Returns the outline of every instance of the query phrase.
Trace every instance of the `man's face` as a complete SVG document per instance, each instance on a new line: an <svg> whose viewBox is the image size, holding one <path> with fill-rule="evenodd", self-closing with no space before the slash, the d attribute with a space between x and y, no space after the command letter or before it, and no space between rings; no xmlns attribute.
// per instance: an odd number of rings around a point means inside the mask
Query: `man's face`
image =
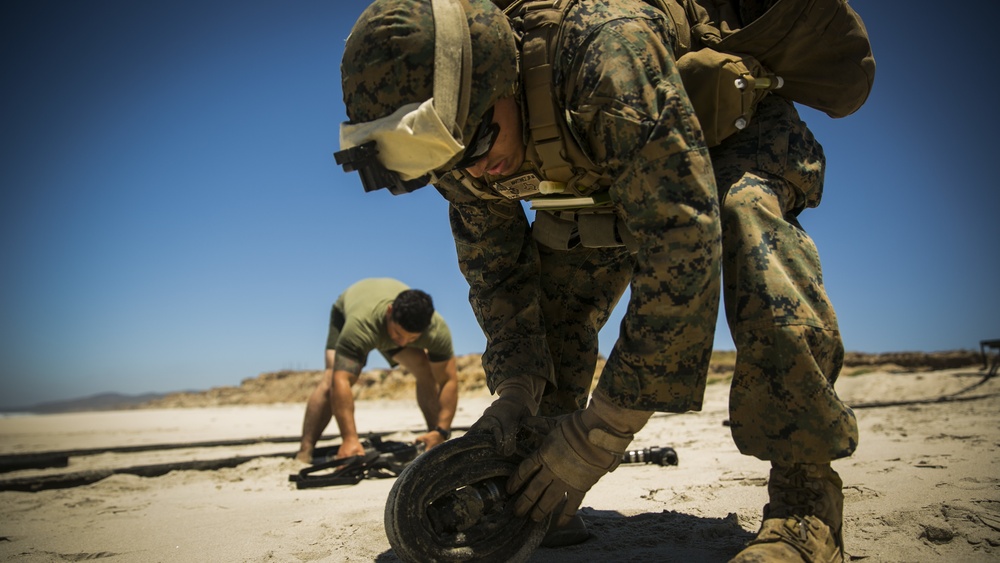
<svg viewBox="0 0 1000 563"><path fill-rule="evenodd" d="M521 114L514 97L509 97L498 100L494 108L493 122L499 125L499 132L493 146L486 155L464 170L474 177L480 178L485 174L500 177L505 176L517 171L524 162L526 148L523 141L521 118Z"/></svg>
<svg viewBox="0 0 1000 563"><path fill-rule="evenodd" d="M387 324L387 331L392 341L402 348L414 342L421 336L421 333L413 333L406 331L403 327L393 320L390 315Z"/></svg>

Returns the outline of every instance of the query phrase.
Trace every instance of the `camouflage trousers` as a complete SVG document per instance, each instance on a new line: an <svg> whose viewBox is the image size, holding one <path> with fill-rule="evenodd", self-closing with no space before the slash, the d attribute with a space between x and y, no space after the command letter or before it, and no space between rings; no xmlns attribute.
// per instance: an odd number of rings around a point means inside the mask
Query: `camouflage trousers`
<svg viewBox="0 0 1000 563"><path fill-rule="evenodd" d="M571 250L553 250L539 244L542 308L545 320L546 340L553 362L555 385L549 385L540 405L539 414L543 416L559 416L585 407L593 386L598 356L598 335L634 276L635 260L626 248L586 248L579 246ZM700 409L705 386L707 362L696 377L670 377L675 374L689 371L674 363L662 362L649 371L644 387L657 390L658 396L672 396L673 403L659 405L649 408L681 412ZM600 384L613 400L629 403L634 397L629 386L619 386L615 378L602 377ZM711 339L691 344L705 351L706 358L711 345ZM714 321L717 310L712 308L709 317ZM667 377L656 377L654 373L666 373Z"/></svg>
<svg viewBox="0 0 1000 563"><path fill-rule="evenodd" d="M840 400L833 388L843 362L843 348L835 313L825 291L817 248L796 218L803 209L820 204L825 162L822 150L791 104L775 96L762 102L750 127L711 151L720 193L723 240L723 292L727 320L737 348L737 361L730 397L730 420L734 440L742 453L780 463L823 463L852 454L858 444L857 422L851 409ZM557 251L540 246L547 339L553 359L558 388L544 395L539 414L555 416L584 407L591 389L598 350L597 336L629 283L633 262L625 249L584 249ZM703 393L703 387L691 386L681 380L675 383L677 396Z"/></svg>
<svg viewBox="0 0 1000 563"><path fill-rule="evenodd" d="M634 261L626 248L586 248L579 246L571 250L553 250L538 244L541 267L541 284L547 341L553 361L557 387L549 390L543 397L539 413L544 416L557 416L584 408L594 379L598 355L598 335L627 287L631 278Z"/></svg>
<svg viewBox="0 0 1000 563"><path fill-rule="evenodd" d="M824 288L820 262L815 244L798 223L797 216L806 207L816 207L821 199L825 161L822 149L790 103L773 95L760 104L750 126L711 151L720 197L723 234L723 293L726 316L738 353L731 389L729 410L733 437L741 452L778 463L823 463L852 454L858 444L858 429L853 411L839 399L833 387L842 366L844 352L835 313Z"/></svg>

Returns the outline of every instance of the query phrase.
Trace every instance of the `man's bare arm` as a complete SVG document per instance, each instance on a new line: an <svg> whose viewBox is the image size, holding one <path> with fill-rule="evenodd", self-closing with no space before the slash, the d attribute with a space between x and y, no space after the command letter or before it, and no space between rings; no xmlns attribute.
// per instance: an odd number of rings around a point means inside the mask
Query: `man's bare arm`
<svg viewBox="0 0 1000 563"><path fill-rule="evenodd" d="M455 415L457 411L458 394L457 359L453 357L443 362L431 362L431 369L435 380L439 386L438 399L440 408L438 415L437 426L446 430L450 430Z"/></svg>

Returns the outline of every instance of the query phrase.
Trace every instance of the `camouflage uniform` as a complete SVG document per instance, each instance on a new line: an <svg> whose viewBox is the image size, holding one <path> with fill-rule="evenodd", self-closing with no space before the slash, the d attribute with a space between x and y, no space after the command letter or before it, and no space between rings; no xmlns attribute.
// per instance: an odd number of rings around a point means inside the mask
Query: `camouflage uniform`
<svg viewBox="0 0 1000 563"><path fill-rule="evenodd" d="M591 444L589 431L598 428L626 445L651 411L682 412L701 408L717 315L720 276L724 281L727 317L739 353L729 406L734 438L742 452L773 462L761 534L737 559L743 562L816 554L842 560L842 483L828 461L851 454L858 444L855 418L832 389L844 358L836 318L824 291L816 248L795 220L800 210L820 203L824 161L822 150L789 102L772 94L759 105L749 127L709 151L674 61L674 31L665 15L638 0L580 0L570 6L561 25L552 66L553 97L574 141L590 160L599 185L630 244L629 249L555 245L536 231L549 212L537 211L534 233L521 201L493 184L505 178L474 178L463 170L443 174L435 185L447 199L460 267L470 285L470 303L488 340L483 362L491 392L510 379L504 391L519 402L525 393L516 380L537 377L549 382L541 413L558 415L584 407L597 357L597 335L628 283L632 292L619 334L589 407L560 421L561 435L523 461L517 476L532 480L518 502L533 504L543 485L548 499L573 492L575 505L620 454ZM345 101L351 123L364 123L387 115L406 104L426 100L432 90L431 73L392 71L433 68L427 51L430 16L418 0L384 1L381 15L364 15L348 42L342 67ZM470 29L479 55L472 66L472 106L461 134L467 146L486 110L506 95L518 93L526 132L532 123L526 92L516 90L514 45L505 38L506 21L470 1ZM773 0L742 2L740 18L752 22ZM519 173L546 169L528 134L527 160ZM509 407L502 396L492 407L497 422ZM577 461L590 465L582 477L564 467Z"/></svg>
<svg viewBox="0 0 1000 563"><path fill-rule="evenodd" d="M742 452L779 463L807 462L822 463L852 454L857 445L858 435L854 414L832 390L843 361L843 350L835 314L824 289L817 248L795 218L806 207L816 207L821 199L825 161L821 145L816 141L790 102L772 95L760 104L749 127L711 150L722 204L724 293L727 318L738 352L730 400L730 414L734 439Z"/></svg>
<svg viewBox="0 0 1000 563"><path fill-rule="evenodd" d="M614 212L637 241L637 251L631 255L623 248L552 250L536 243L521 202L497 197L490 184L463 174L445 176L437 186L450 202L450 217L461 269L470 284L470 302L488 340L483 362L491 390L506 377L536 375L559 387L559 394L546 398L547 410L554 413L582 406L594 372L598 332L629 282L631 295L618 339L597 385L617 404L633 409L679 412L701 408L718 307L721 241L718 201L707 149L674 64L672 31L663 14L636 0L614 2L581 1L566 16L553 74L559 104L582 148L605 175ZM464 188L461 181L472 182L487 199Z"/></svg>
<svg viewBox="0 0 1000 563"><path fill-rule="evenodd" d="M733 437L741 452L781 464L824 463L852 454L858 445L858 430L853 411L839 399L833 387L842 366L843 350L835 312L824 290L817 247L796 220L802 209L819 205L822 195L825 160L822 148L788 100L771 94L758 105L749 126L710 150L722 209L724 300L728 323L738 352L729 405ZM745 1L741 3L743 21L752 21L774 3Z"/></svg>
<svg viewBox="0 0 1000 563"><path fill-rule="evenodd" d="M740 452L771 461L768 496L759 533L731 562L750 563L761 561L843 561L843 504L842 481L829 462L853 454L858 442L858 426L852 410L839 399L833 387L842 366L843 347L834 310L825 292L817 248L796 219L802 210L821 203L825 166L824 152L789 100L770 94L758 104L749 126L711 149L721 207L723 231L723 286L727 320L738 352L730 394L729 408L732 434ZM747 25L773 6L775 0L740 0L740 19Z"/></svg>

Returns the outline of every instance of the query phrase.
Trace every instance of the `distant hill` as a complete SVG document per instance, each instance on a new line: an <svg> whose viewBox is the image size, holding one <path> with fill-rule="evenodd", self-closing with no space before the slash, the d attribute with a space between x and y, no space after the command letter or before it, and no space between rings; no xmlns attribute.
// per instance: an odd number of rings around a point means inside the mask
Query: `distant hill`
<svg viewBox="0 0 1000 563"><path fill-rule="evenodd" d="M322 376L322 371L300 371L285 370L260 374L256 377L243 380L239 386L217 387L206 391L175 393L152 401L142 406L151 408L198 407L283 403L304 403ZM871 354L854 352L845 354L844 376L878 370L892 372L906 372L948 369L981 365L981 359L977 351L949 351L932 353L910 352ZM376 369L363 372L353 389L356 400L404 399L414 397L415 389L414 379L401 369ZM479 353L457 357L460 397L489 395ZM712 356L708 378L709 382L724 381L732 378L736 353L732 351L715 351ZM599 359L595 375L595 381L604 367L604 359Z"/></svg>
<svg viewBox="0 0 1000 563"><path fill-rule="evenodd" d="M38 414L143 408L190 408L237 405L286 403L304 403L322 376L319 370L283 370L245 379L237 386L216 387L208 390L136 395L105 393L79 399L53 402L17 408L0 408L0 412L25 412ZM845 355L843 375L848 376L877 370L891 372L912 372L970 367L975 370L983 364L978 351L958 350L929 353L920 352L868 353L850 352ZM414 379L398 368L369 370L362 373L353 389L356 400L402 399L414 397ZM460 395L468 397L488 395L480 354L469 354L457 357ZM736 355L734 351L715 351L712 356L708 382L729 380L732 376ZM605 365L600 359L595 374L595 381Z"/></svg>
<svg viewBox="0 0 1000 563"><path fill-rule="evenodd" d="M21 413L44 414L108 410L119 410L135 408L161 399L168 395L164 393L148 393L136 395L127 395L116 393L102 393L82 398L59 401L45 402L30 406L0 407L0 412L7 413Z"/></svg>

